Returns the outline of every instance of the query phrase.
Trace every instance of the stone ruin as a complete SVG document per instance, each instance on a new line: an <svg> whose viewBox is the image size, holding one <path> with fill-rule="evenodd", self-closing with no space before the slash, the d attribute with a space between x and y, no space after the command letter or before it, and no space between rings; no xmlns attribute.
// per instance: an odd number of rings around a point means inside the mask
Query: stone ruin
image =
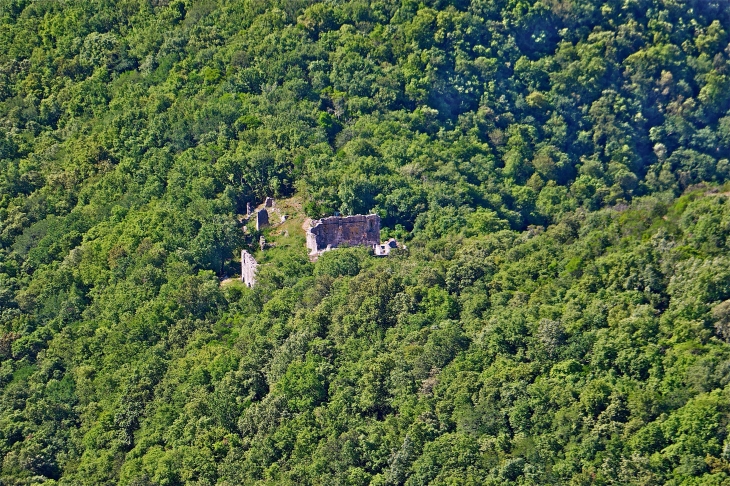
<svg viewBox="0 0 730 486"><path fill-rule="evenodd" d="M255 284L255 278L258 264L251 254L246 251L247 250L242 250L241 255L241 279L243 283L249 287L253 287Z"/></svg>
<svg viewBox="0 0 730 486"><path fill-rule="evenodd" d="M253 287L256 281L255 277L258 264L252 255L245 250L241 250L241 281L249 287ZM264 208L256 211L252 203L247 203L246 211L248 216L254 215L255 219L255 225L257 232L266 227L270 226L269 213L266 208L273 208L275 202L273 198L267 197L264 202ZM259 247L262 251L268 246L265 239L262 235L259 240Z"/></svg>
<svg viewBox="0 0 730 486"><path fill-rule="evenodd" d="M392 249L398 248L398 242L393 238L391 238L387 241L373 246L374 254L376 256L388 256Z"/></svg>
<svg viewBox="0 0 730 486"><path fill-rule="evenodd" d="M262 209L256 212L256 230L258 231L264 228L269 226L269 217L268 213L266 209Z"/></svg>
<svg viewBox="0 0 730 486"><path fill-rule="evenodd" d="M355 246L362 245L372 247L380 246L380 217L376 214L356 215L344 217L335 216L313 221L311 226L306 233L306 243L311 256L318 256L323 252L342 245Z"/></svg>

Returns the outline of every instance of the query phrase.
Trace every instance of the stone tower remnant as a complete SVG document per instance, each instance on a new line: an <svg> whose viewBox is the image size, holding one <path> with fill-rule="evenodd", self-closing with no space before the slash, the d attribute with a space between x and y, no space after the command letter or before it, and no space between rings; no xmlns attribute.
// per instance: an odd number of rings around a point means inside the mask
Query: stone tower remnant
<svg viewBox="0 0 730 486"><path fill-rule="evenodd" d="M252 288L255 284L255 278L258 264L251 254L246 251L247 250L242 250L241 255L241 279L245 285Z"/></svg>
<svg viewBox="0 0 730 486"><path fill-rule="evenodd" d="M316 256L327 250L343 245L354 246L362 245L372 247L380 244L380 218L376 213L367 215L356 215L344 217L335 216L313 221L306 234L306 243L311 255Z"/></svg>
<svg viewBox="0 0 730 486"><path fill-rule="evenodd" d="M256 214L256 229L257 231L269 226L269 217L268 212L264 209L260 209Z"/></svg>

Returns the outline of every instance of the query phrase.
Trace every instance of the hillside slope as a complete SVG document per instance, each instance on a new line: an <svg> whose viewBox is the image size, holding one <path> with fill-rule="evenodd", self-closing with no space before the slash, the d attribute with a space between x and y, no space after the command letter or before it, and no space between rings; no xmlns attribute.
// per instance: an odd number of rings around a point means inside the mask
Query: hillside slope
<svg viewBox="0 0 730 486"><path fill-rule="evenodd" d="M724 0L368 1L244 0L0 0L0 343L0 485L353 484L730 484L730 257L730 205L726 183L730 175L730 8ZM267 195L291 201L292 229L307 217L378 212L387 237L395 236L409 248L380 260L357 248L336 250L310 263L300 233L266 234L274 243L254 289L219 282L236 275L238 251L257 246L259 234L241 229L247 203L259 204Z"/></svg>

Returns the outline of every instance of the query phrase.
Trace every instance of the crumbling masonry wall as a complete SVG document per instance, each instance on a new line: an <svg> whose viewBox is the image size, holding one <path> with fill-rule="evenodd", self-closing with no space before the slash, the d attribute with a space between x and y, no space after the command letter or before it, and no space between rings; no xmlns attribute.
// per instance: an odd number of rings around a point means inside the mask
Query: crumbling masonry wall
<svg viewBox="0 0 730 486"><path fill-rule="evenodd" d="M262 209L256 212L256 230L259 231L264 228L269 226L269 215L266 209Z"/></svg>
<svg viewBox="0 0 730 486"><path fill-rule="evenodd" d="M241 278L244 283L249 287L254 287L256 279L255 278L258 264L251 254L246 251L247 250L242 250L241 255Z"/></svg>
<svg viewBox="0 0 730 486"><path fill-rule="evenodd" d="M331 248L335 248L342 245L356 246L360 245L371 246L380 244L380 217L376 214L358 215L343 217L329 217L314 221L312 227L308 229L306 236L307 246L311 254L318 254Z"/></svg>

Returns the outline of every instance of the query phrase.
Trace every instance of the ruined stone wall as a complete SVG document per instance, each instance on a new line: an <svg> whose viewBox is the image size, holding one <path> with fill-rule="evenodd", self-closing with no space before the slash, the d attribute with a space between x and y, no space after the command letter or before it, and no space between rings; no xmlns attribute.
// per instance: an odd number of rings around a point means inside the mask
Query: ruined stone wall
<svg viewBox="0 0 730 486"><path fill-rule="evenodd" d="M380 244L380 217L376 214L358 215L343 217L329 217L313 222L312 226L307 232L307 246L311 254L317 254L330 248L335 248L342 245L355 246L362 245L371 246Z"/></svg>
<svg viewBox="0 0 730 486"><path fill-rule="evenodd" d="M262 209L256 212L256 230L258 231L264 228L269 226L269 215L266 209Z"/></svg>
<svg viewBox="0 0 730 486"><path fill-rule="evenodd" d="M255 278L258 264L251 254L246 251L247 250L242 250L241 255L241 280L249 287L253 287L255 284Z"/></svg>

